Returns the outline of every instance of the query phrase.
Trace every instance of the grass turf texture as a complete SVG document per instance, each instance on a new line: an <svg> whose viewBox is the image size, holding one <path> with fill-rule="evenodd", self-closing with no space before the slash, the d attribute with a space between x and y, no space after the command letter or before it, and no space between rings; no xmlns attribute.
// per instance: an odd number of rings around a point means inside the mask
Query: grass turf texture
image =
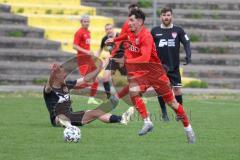
<svg viewBox="0 0 240 160"><path fill-rule="evenodd" d="M128 126L116 124L106 124L96 121L81 128L82 134L82 138L80 142L75 144L70 144L63 141L63 128L54 128L50 125L47 111L43 102L41 94L32 93L24 94L0 93L0 106L1 110L0 123L0 160L52 160L56 159L61 160L97 160L104 160L108 159L121 160L134 160L132 159L144 160L148 159L155 160L194 160L236 160L240 158L240 121L239 117L240 113L240 102L239 95L219 96L192 96L190 95L184 96L185 104L188 115L191 114L191 122L195 130L197 137L197 143L192 145L187 144L186 139L181 123L175 122L172 111L168 109L171 119L169 123L162 122L158 115L159 109L158 104L155 98L151 98L148 102L148 110L152 112L155 126L154 131L140 138L137 134L143 123L135 116ZM76 96L72 97L74 102L73 106L75 110L80 110L86 108L94 108L94 106L90 107L86 104L86 98L80 98ZM122 103L113 113L119 114L126 110L127 106Z"/></svg>

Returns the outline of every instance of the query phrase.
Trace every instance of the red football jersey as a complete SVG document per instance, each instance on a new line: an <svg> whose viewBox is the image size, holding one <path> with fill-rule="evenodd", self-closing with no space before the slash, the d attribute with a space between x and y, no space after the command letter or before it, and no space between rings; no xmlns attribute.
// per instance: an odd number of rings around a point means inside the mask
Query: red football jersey
<svg viewBox="0 0 240 160"><path fill-rule="evenodd" d="M149 62L160 63L160 61L157 55L157 50L156 52L155 44L152 37L151 33L144 27L142 27L141 32L136 35L132 33L127 33L129 34L128 39L132 44L130 48L128 48L125 52L126 63L147 63Z"/></svg>
<svg viewBox="0 0 240 160"><path fill-rule="evenodd" d="M73 42L74 44L79 46L84 49L89 50L90 50L90 39L91 39L90 35L90 31L84 28L80 28L75 34L74 38L74 42ZM83 52L79 52L78 50L78 54L80 54Z"/></svg>

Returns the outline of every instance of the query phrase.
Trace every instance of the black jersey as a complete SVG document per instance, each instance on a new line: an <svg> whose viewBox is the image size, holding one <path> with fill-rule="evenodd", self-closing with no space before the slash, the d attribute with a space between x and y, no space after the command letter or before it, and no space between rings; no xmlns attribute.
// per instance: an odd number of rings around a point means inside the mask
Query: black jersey
<svg viewBox="0 0 240 160"><path fill-rule="evenodd" d="M108 38L109 38L108 35L105 35L102 39L100 47L101 50L105 48L106 47L106 50L110 52L108 53L111 53L111 51L113 48L113 46L105 46L107 45L105 43ZM116 37L120 34L116 33Z"/></svg>
<svg viewBox="0 0 240 160"><path fill-rule="evenodd" d="M153 37L156 47L158 54L158 56L163 64L168 67L168 70L171 71L178 69L180 64L180 50L179 52L180 46L180 41L184 46L184 47L186 54L186 58L191 58L190 41L187 35L182 28L174 25L170 28L164 28L160 26L159 26L152 28L151 33Z"/></svg>
<svg viewBox="0 0 240 160"><path fill-rule="evenodd" d="M55 125L55 118L56 116L54 111L56 107L60 104L66 104L66 106L68 106L70 111L72 111L71 104L70 96L69 91L71 89L75 86L76 82L77 81L71 82L73 81L67 81L65 86L64 84L61 88L58 89L56 88L52 88L52 90L48 93L45 92L45 88L44 86L43 94L45 102L46 105L49 112L52 125L56 126Z"/></svg>

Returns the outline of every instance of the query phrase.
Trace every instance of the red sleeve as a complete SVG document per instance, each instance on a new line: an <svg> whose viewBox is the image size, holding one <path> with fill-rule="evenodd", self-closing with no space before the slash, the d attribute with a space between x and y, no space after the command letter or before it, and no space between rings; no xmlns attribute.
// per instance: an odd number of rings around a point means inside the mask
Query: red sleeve
<svg viewBox="0 0 240 160"><path fill-rule="evenodd" d="M78 45L80 44L81 38L81 33L78 31L77 31L74 36L74 40L73 44Z"/></svg>
<svg viewBox="0 0 240 160"><path fill-rule="evenodd" d="M119 36L114 38L114 42L120 42L118 41L128 40L128 36L125 32L125 34L119 35Z"/></svg>
<svg viewBox="0 0 240 160"><path fill-rule="evenodd" d="M153 41L151 37L149 36L145 36L147 37L142 37L142 40L140 50L141 56L140 56L136 58L128 59L127 58L126 63L144 63L149 62L151 56Z"/></svg>

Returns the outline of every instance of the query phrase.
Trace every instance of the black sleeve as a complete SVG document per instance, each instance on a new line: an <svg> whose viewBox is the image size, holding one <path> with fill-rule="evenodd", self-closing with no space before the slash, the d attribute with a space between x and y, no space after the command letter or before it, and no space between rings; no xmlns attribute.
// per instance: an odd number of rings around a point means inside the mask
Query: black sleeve
<svg viewBox="0 0 240 160"><path fill-rule="evenodd" d="M151 34L154 40L154 28L151 29Z"/></svg>
<svg viewBox="0 0 240 160"><path fill-rule="evenodd" d="M187 60L188 59L191 59L191 53L190 40L188 36L182 28L180 28L180 42L183 44L186 55Z"/></svg>
<svg viewBox="0 0 240 160"><path fill-rule="evenodd" d="M100 47L101 50L104 48L106 39L106 37L105 35L102 39Z"/></svg>
<svg viewBox="0 0 240 160"><path fill-rule="evenodd" d="M66 81L66 85L70 91L72 89L76 86L77 83L77 80L68 80Z"/></svg>

